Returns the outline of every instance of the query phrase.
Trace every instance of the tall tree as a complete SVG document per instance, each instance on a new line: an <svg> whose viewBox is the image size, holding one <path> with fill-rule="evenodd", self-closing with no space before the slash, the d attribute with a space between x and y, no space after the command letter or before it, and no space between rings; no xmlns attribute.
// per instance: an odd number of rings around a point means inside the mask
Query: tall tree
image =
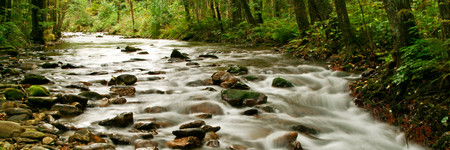
<svg viewBox="0 0 450 150"><path fill-rule="evenodd" d="M223 31L223 27L221 15L219 7L219 3L217 1L219 0L214 0L215 6L216 11L219 24L221 31Z"/></svg>
<svg viewBox="0 0 450 150"><path fill-rule="evenodd" d="M355 45L353 44L357 44L355 35L353 34L351 25L349 19L345 0L334 0L335 8L336 6L336 11L338 19L339 26L343 35L343 40L346 46L347 46L347 50L351 50L352 48L350 47Z"/></svg>
<svg viewBox="0 0 450 150"><path fill-rule="evenodd" d="M332 8L329 0L308 0L308 7L311 23L312 24L313 24L317 21L323 21L328 19L329 18L332 11Z"/></svg>
<svg viewBox="0 0 450 150"><path fill-rule="evenodd" d="M130 10L132 18L133 29L134 31L135 23L134 11L133 4L133 0L128 0L130 8Z"/></svg>
<svg viewBox="0 0 450 150"><path fill-rule="evenodd" d="M0 0L0 22L3 22L5 20L5 16L7 15L5 15L6 9L6 0Z"/></svg>
<svg viewBox="0 0 450 150"><path fill-rule="evenodd" d="M210 9L212 14L213 19L217 18L216 17L216 14L214 6L215 1L214 3L215 0L211 0L209 1L210 5Z"/></svg>
<svg viewBox="0 0 450 150"><path fill-rule="evenodd" d="M297 24L301 35L304 35L305 31L309 29L309 22L306 13L306 7L304 1L305 0L293 0L295 15Z"/></svg>
<svg viewBox="0 0 450 150"><path fill-rule="evenodd" d="M53 29L53 33L56 35L56 39L58 39L62 37L61 32L61 27L64 21L66 14L66 13L68 6L68 2L63 2L65 1L61 0L61 2L60 2L58 7L60 8L58 12L57 10L57 17L56 24Z"/></svg>
<svg viewBox="0 0 450 150"><path fill-rule="evenodd" d="M262 0L253 0L254 4L253 3L256 19L257 23L263 23L262 10L263 12L262 7L263 9L263 4Z"/></svg>
<svg viewBox="0 0 450 150"><path fill-rule="evenodd" d="M183 0L183 3L185 11L185 18L187 22L190 22L191 19L190 14L189 1L187 0Z"/></svg>
<svg viewBox="0 0 450 150"><path fill-rule="evenodd" d="M273 5L272 3L273 8L272 12L274 17L280 17L280 13L281 9L280 7L281 3L280 1L282 0L272 0Z"/></svg>
<svg viewBox="0 0 450 150"><path fill-rule="evenodd" d="M44 1L42 0L31 0L32 8L32 30L31 35L32 41L36 44L45 44L44 35L44 29L41 23L44 19L44 14L42 14L41 10L44 9Z"/></svg>
<svg viewBox="0 0 450 150"><path fill-rule="evenodd" d="M441 20L441 26L442 38L445 40L449 38L450 38L450 1L448 0L438 0L438 2Z"/></svg>
<svg viewBox="0 0 450 150"><path fill-rule="evenodd" d="M394 49L392 53L394 61L398 66L401 61L400 58L400 54L399 49L403 47L412 45L415 41L415 40L420 38L418 32L415 28L416 26L414 16L411 12L410 0L383 0L385 10L387 14L391 29L394 42Z"/></svg>
<svg viewBox="0 0 450 150"><path fill-rule="evenodd" d="M12 0L5 0L6 2L5 8L6 6L5 21L7 22L11 21L11 16L12 12L11 14L12 9L11 11L12 7Z"/></svg>
<svg viewBox="0 0 450 150"><path fill-rule="evenodd" d="M247 0L240 0L241 3L244 10L244 12L247 22L253 25L257 25L257 23L254 18L252 14L249 6L247 2Z"/></svg>
<svg viewBox="0 0 450 150"><path fill-rule="evenodd" d="M117 6L117 23L120 23L120 18L121 4L121 0L117 0L117 4L116 2Z"/></svg>
<svg viewBox="0 0 450 150"><path fill-rule="evenodd" d="M233 26L237 25L242 21L241 4L239 0L230 0L230 6L231 4L230 10L231 8L231 14L232 22Z"/></svg>

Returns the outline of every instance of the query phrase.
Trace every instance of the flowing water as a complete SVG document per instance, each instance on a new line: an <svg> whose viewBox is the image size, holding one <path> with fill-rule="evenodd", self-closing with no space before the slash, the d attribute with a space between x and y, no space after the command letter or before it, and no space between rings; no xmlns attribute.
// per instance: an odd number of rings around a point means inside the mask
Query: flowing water
<svg viewBox="0 0 450 150"><path fill-rule="evenodd" d="M116 36L106 36L97 39L95 35L74 34L78 36L62 39L66 42L55 47L64 55L58 56L53 56L53 60L85 67L77 69L43 69L37 70L57 83L48 87L53 90L66 93L78 94L80 90L63 88L64 86L81 82L92 82L98 80L109 80L113 76L118 76L122 74L132 74L138 76L138 81L135 86L138 93L134 96L125 96L128 104L89 108L81 115L71 118L62 118L80 128L88 128L96 132L115 133L132 136L138 133L129 132L130 128L109 128L98 125L98 121L113 117L123 112L133 112L135 122L141 122L160 121L169 123L168 127L157 129L158 134L154 136L155 141L173 140L175 136L171 132L177 129L181 124L197 120L196 114L189 113L190 106L206 102L218 105L223 109L224 115L215 115L210 119L202 119L208 124L214 126L220 126L221 130L217 132L220 137L220 149L224 149L231 144L238 144L253 149L275 149L272 140L290 131L293 125L303 125L316 128L321 132L317 135L311 136L300 134L296 140L301 142L303 148L313 150L327 149L354 150L371 149L375 150L418 149L424 149L413 142L406 142L403 134L394 127L377 121L366 112L354 105L348 91L348 82L357 79L360 75L329 70L323 63L315 63L307 62L281 54L275 53L269 48L247 48L234 45L179 41L173 40L127 39ZM262 112L257 116L245 116L240 113L250 108L235 108L220 99L220 91L224 89L218 86L200 86L194 87L185 85L191 81L210 79L212 74L217 71L226 69L230 65L241 65L249 67L249 74L264 77L261 81L251 81L241 80L254 91L261 92L268 96L268 101L266 105L275 108L275 113ZM175 47L183 53L187 53L194 62L198 62L200 66L187 66L185 62L177 62L169 63L167 58ZM281 77L292 81L296 86L292 88L275 88L271 86L272 80L277 77ZM140 48L149 53L148 55L121 52L117 47L123 48L128 45ZM108 95L110 87L94 83L89 90ZM143 109L155 106L167 107L170 111L159 113L145 113ZM220 59L197 59L200 54L212 53ZM153 75L147 74L148 71L165 71L167 74ZM118 145L117 149L134 149L133 145ZM201 90L207 87L214 87L217 91ZM93 72L101 72L103 75L88 75ZM200 149L210 149L204 146Z"/></svg>

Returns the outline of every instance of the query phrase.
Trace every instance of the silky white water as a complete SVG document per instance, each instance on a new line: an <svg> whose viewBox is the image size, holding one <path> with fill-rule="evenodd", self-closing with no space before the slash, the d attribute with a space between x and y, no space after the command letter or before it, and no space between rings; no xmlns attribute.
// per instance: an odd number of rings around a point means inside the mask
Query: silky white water
<svg viewBox="0 0 450 150"><path fill-rule="evenodd" d="M64 86L81 82L92 82L96 80L108 80L122 74L132 74L139 77L135 87L138 92L135 96L125 96L128 104L89 108L81 115L71 118L63 118L63 120L72 122L78 128L88 128L95 132L116 133L133 136L138 134L128 131L132 128L109 128L98 125L98 121L113 117L123 112L133 112L135 122L166 121L172 126L157 129L158 134L152 139L156 141L173 140L175 136L170 133L182 124L196 120L195 114L188 114L191 105L207 102L219 105L223 109L224 115L215 115L210 119L202 119L209 125L222 127L217 133L220 137L220 149L225 149L228 145L237 144L253 149L275 149L272 140L288 132L292 131L291 127L295 125L303 125L319 129L319 134L311 136L300 134L297 139L304 149L315 150L327 150L331 149L344 150L379 150L424 149L423 147L405 140L404 135L391 125L377 121L366 112L354 105L348 91L348 82L357 79L360 75L329 70L323 63L316 63L308 62L277 53L269 48L247 48L234 45L168 40L134 39L124 39L119 36L105 36L99 39L94 35L79 34L63 39L66 43L57 46L56 49L63 49L61 56L53 56L55 62L59 61L85 67L77 69L39 69L38 71L46 76L56 83L48 88L67 94L78 94L80 90L63 88ZM186 86L187 82L209 79L214 72L225 69L230 65L241 65L249 67L249 74L264 77L262 81L247 81L242 79L252 90L266 94L268 98L267 106L275 108L275 113L260 112L259 116L245 116L240 113L251 108L235 108L220 99L220 91L224 89L216 85L192 87ZM175 47L182 53L187 53L192 60L199 63L201 67L191 66L186 66L186 62L179 62L169 63L167 58ZM293 82L296 86L292 88L275 88L271 86L272 80L277 77L281 77ZM143 49L148 55L121 52L117 47L123 48L128 45ZM93 84L89 90L108 95L110 87L99 84ZM145 113L143 109L155 106L160 106L168 108L169 112L157 113ZM217 55L219 59L204 58L200 60L197 56L207 53ZM134 145L117 145L117 149L134 149ZM149 90L160 90L165 94L143 94ZM148 71L165 71L167 74L153 75L147 74ZM93 72L104 72L104 75L87 75ZM214 87L217 91L201 90L207 87ZM161 77L161 80L149 80L148 77ZM216 149L204 146L199 149Z"/></svg>

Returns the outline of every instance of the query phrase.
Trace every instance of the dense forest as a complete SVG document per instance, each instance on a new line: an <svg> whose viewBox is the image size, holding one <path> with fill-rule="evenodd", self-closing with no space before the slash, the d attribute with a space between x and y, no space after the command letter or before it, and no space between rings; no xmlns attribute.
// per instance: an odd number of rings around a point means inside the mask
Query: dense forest
<svg viewBox="0 0 450 150"><path fill-rule="evenodd" d="M362 79L350 83L351 94L355 99L355 104L370 111L374 117L400 127L407 138L436 149L448 149L450 136L448 122L450 99L450 60L449 56L450 36L450 1L446 0L1 0L0 5L0 49L2 54L10 54L19 49L34 47L38 45L50 45L62 37L61 32L101 32L135 38L171 39L214 42L238 43L250 46L275 46L276 51L291 54L306 60L329 60L330 69L362 73Z"/></svg>

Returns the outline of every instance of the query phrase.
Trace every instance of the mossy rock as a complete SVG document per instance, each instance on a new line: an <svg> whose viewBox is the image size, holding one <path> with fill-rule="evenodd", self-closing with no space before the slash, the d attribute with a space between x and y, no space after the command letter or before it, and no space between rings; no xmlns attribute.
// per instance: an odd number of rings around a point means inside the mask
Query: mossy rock
<svg viewBox="0 0 450 150"><path fill-rule="evenodd" d="M189 59L189 57L183 54L176 49L174 49L171 54L170 57L171 58L176 58L185 59Z"/></svg>
<svg viewBox="0 0 450 150"><path fill-rule="evenodd" d="M40 75L32 74L26 74L24 80L21 81L21 84L26 84L37 85L46 84L50 82L50 80L49 80L45 77Z"/></svg>
<svg viewBox="0 0 450 150"><path fill-rule="evenodd" d="M48 96L50 95L50 91L46 88L40 85L35 85L31 86L29 89L28 87L28 92L30 96Z"/></svg>
<svg viewBox="0 0 450 150"><path fill-rule="evenodd" d="M249 70L248 69L247 67L243 66L232 66L226 71L232 74L243 75L243 74L247 74Z"/></svg>
<svg viewBox="0 0 450 150"><path fill-rule="evenodd" d="M21 74L21 72L15 69L7 68L8 69L4 69L1 73L3 75L17 75Z"/></svg>
<svg viewBox="0 0 450 150"><path fill-rule="evenodd" d="M286 88L290 87L294 87L294 85L289 81L280 77L278 77L274 79L272 83L272 86L275 87Z"/></svg>
<svg viewBox="0 0 450 150"><path fill-rule="evenodd" d="M9 88L4 91L4 95L7 101L8 100L21 100L26 97L25 93L18 89L10 88Z"/></svg>
<svg viewBox="0 0 450 150"><path fill-rule="evenodd" d="M235 107L241 107L245 105L246 106L252 106L262 104L267 102L267 96L261 93L257 92L250 91L244 90L231 89L229 90L223 90L221 93L222 100L224 100L228 102L231 105Z"/></svg>
<svg viewBox="0 0 450 150"><path fill-rule="evenodd" d="M18 50L13 47L0 47L0 55L8 55L12 57L17 57L19 53Z"/></svg>

